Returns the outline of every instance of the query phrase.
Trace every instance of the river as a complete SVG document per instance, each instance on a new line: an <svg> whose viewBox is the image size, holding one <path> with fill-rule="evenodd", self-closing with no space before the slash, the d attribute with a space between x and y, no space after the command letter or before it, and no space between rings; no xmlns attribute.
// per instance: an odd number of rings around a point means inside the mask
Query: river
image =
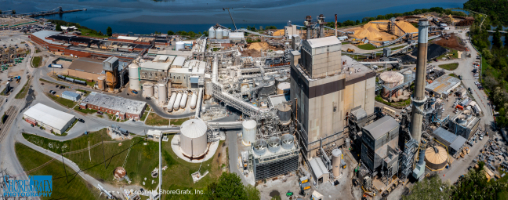
<svg viewBox="0 0 508 200"><path fill-rule="evenodd" d="M26 13L51 10L61 6L63 10L80 9L88 9L83 11L45 17L51 19L58 19L80 23L80 25L105 32L107 27L111 25L113 32L122 33L132 33L147 34L156 31L165 33L169 30L177 31L181 30L199 32L205 31L212 25L218 23L229 27L233 26L228 12L223 10L224 6L231 8L231 13L238 27L274 25L281 28L290 20L295 24L302 24L306 14L315 17L320 14L324 14L327 21L334 21L334 14L338 14L338 21L353 20L360 20L364 17L373 17L390 13L400 13L410 11L419 8L429 8L434 7L453 8L462 7L466 0L415 0L411 1L403 0L284 0L144 0L42 0L38 1L20 0L0 0L0 10L9 10L14 9L18 13Z"/></svg>

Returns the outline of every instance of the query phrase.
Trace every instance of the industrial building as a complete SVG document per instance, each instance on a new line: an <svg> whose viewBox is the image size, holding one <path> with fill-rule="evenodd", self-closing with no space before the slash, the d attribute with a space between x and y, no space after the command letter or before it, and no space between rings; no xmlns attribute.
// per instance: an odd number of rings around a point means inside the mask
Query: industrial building
<svg viewBox="0 0 508 200"><path fill-rule="evenodd" d="M315 151L319 145L318 141L322 138L328 138L333 137L332 141L338 141L338 145L343 145L343 136L342 132L345 125L344 121L353 108L362 107L369 115L374 113L375 81L375 72L347 56L341 56L341 42L335 37L324 38L308 39L303 41L301 57L299 60L300 55L293 53L293 59L291 67L291 80L290 99L296 99L296 104L295 115L297 119L302 125L301 129L305 132L302 136L304 143L307 147L305 150L309 157L315 156Z"/></svg>
<svg viewBox="0 0 508 200"><path fill-rule="evenodd" d="M75 120L75 116L50 107L40 103L39 103L26 110L23 114L24 120L33 125L37 125L42 127L49 133L61 134L66 131L72 124Z"/></svg>
<svg viewBox="0 0 508 200"><path fill-rule="evenodd" d="M424 87L428 92L429 90L430 96L441 97L446 97L451 94L451 91L458 87L460 85L461 81L457 78L448 75L444 75L436 79L431 83Z"/></svg>
<svg viewBox="0 0 508 200"><path fill-rule="evenodd" d="M461 151L465 144L467 140L463 137L459 135L456 135L441 127L438 127L438 128L434 130L432 135L443 145L447 148L450 155L454 156L459 152Z"/></svg>
<svg viewBox="0 0 508 200"><path fill-rule="evenodd" d="M449 130L449 131L456 135L461 136L468 140L475 134L478 129L480 122L480 118L473 116L469 110L468 110L461 112L454 116L450 117L449 124L448 122Z"/></svg>
<svg viewBox="0 0 508 200"><path fill-rule="evenodd" d="M195 60L188 60L184 65L179 68L175 67L172 67L169 72L170 72L171 80L172 87L183 88L198 88L199 86L204 87L204 78L206 67L206 62Z"/></svg>
<svg viewBox="0 0 508 200"><path fill-rule="evenodd" d="M141 117L146 107L146 103L141 101L132 100L120 97L107 95L99 93L93 92L82 100L81 104L78 106L82 109L91 109L100 111L108 113L114 115L118 118L122 120L127 119L132 119L139 120Z"/></svg>
<svg viewBox="0 0 508 200"><path fill-rule="evenodd" d="M169 71L171 64L175 58L175 56L158 56L153 60L155 61L142 61L138 64L139 66L139 71L138 73L140 74L139 79L143 81L157 81L162 79L166 79L168 77ZM129 70L129 73L131 73L131 70ZM135 70L137 69L132 69Z"/></svg>
<svg viewBox="0 0 508 200"><path fill-rule="evenodd" d="M81 95L77 93L69 91L63 91L61 97L65 99L67 99L73 101L78 101L81 97Z"/></svg>
<svg viewBox="0 0 508 200"><path fill-rule="evenodd" d="M89 80L98 81L100 76L105 76L105 73L103 69L103 65L102 61L94 59L88 58L79 58L74 60L73 60L67 71L67 75L73 77L81 78L82 79Z"/></svg>

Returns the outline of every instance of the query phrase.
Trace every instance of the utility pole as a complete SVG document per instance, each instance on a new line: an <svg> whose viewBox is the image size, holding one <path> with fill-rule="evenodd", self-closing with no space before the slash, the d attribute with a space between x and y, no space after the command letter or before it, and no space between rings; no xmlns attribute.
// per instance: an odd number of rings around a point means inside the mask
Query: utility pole
<svg viewBox="0 0 508 200"><path fill-rule="evenodd" d="M236 31L237 29L237 28L234 21L230 12L230 9L228 8L223 8L224 11L227 9L233 24L235 28Z"/></svg>

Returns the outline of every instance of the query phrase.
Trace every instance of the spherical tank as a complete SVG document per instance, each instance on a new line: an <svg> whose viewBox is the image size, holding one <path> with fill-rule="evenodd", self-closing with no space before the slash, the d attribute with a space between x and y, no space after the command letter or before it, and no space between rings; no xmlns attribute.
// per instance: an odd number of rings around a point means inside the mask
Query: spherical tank
<svg viewBox="0 0 508 200"><path fill-rule="evenodd" d="M404 76L398 72L390 71L385 72L381 73L379 79L383 81L385 86L389 88L392 88L399 85L404 83ZM389 95L389 90L385 88L384 91L384 95ZM398 90L397 93L397 95L401 95L402 94L402 90Z"/></svg>
<svg viewBox="0 0 508 200"><path fill-rule="evenodd" d="M161 83L157 84L159 92L158 90L158 101L160 105L162 105L166 102L167 98L167 94L166 92L167 92L165 84Z"/></svg>
<svg viewBox="0 0 508 200"><path fill-rule="evenodd" d="M106 71L106 84L108 88L108 90L109 92L113 92L114 88L116 84L116 78L115 74L111 71Z"/></svg>
<svg viewBox="0 0 508 200"><path fill-rule="evenodd" d="M152 97L153 95L154 90L153 85L153 84L148 82L143 84L143 91L142 96L145 97Z"/></svg>
<svg viewBox="0 0 508 200"><path fill-rule="evenodd" d="M105 89L105 81L106 77L105 76L102 76L98 77L98 89L102 91Z"/></svg>
<svg viewBox="0 0 508 200"><path fill-rule="evenodd" d="M185 43L181 41L177 41L179 42L176 42L176 45L175 50L177 51L181 50L185 48L184 45L185 47Z"/></svg>
<svg viewBox="0 0 508 200"><path fill-rule="evenodd" d="M196 93L193 93L191 99L191 104L190 102L191 109L195 109L197 104L197 97Z"/></svg>
<svg viewBox="0 0 508 200"><path fill-rule="evenodd" d="M134 62L129 65L129 88L132 90L140 91L139 71L139 67L137 63Z"/></svg>
<svg viewBox="0 0 508 200"><path fill-rule="evenodd" d="M185 109L187 101L188 95L187 93L184 93L180 102L180 107L181 109Z"/></svg>
<svg viewBox="0 0 508 200"><path fill-rule="evenodd" d="M222 33L223 38L225 38L229 36L229 29L223 29L223 35Z"/></svg>
<svg viewBox="0 0 508 200"><path fill-rule="evenodd" d="M448 154L446 150L443 147L439 146L433 146L435 147L430 147L425 150L425 160L427 167L428 167L433 170L440 170L444 168L446 166L448 158L447 154Z"/></svg>
<svg viewBox="0 0 508 200"><path fill-rule="evenodd" d="M277 94L288 94L290 90L290 83L288 82L281 82L283 83L279 83L277 87Z"/></svg>
<svg viewBox="0 0 508 200"><path fill-rule="evenodd" d="M194 158L198 158L204 155L208 149L207 144L207 125L203 120L199 119L191 119L184 122L181 126L180 145L183 154L188 157Z"/></svg>
<svg viewBox="0 0 508 200"><path fill-rule="evenodd" d="M215 32L216 36L216 39L222 39L223 37L223 29L219 27L220 28L217 28Z"/></svg>
<svg viewBox="0 0 508 200"><path fill-rule="evenodd" d="M215 39L215 30L213 26L209 28L208 33L208 39Z"/></svg>
<svg viewBox="0 0 508 200"><path fill-rule="evenodd" d="M170 99L167 106L167 111L170 112L173 110L173 106L175 102L177 94L174 92L172 92Z"/></svg>
<svg viewBox="0 0 508 200"><path fill-rule="evenodd" d="M117 167L114 171L114 176L116 179L120 179L124 178L126 174L126 170L122 167Z"/></svg>
<svg viewBox="0 0 508 200"><path fill-rule="evenodd" d="M173 107L174 111L175 111L179 110L180 106L180 102L182 98L182 93L178 93L174 104Z"/></svg>
<svg viewBox="0 0 508 200"><path fill-rule="evenodd" d="M283 103L276 105L277 110L277 114L279 118L282 125L289 125L291 118L291 107L288 105Z"/></svg>
<svg viewBox="0 0 508 200"><path fill-rule="evenodd" d="M244 143L248 145L250 145L256 141L257 124L255 120L245 120L242 124L242 138Z"/></svg>
<svg viewBox="0 0 508 200"><path fill-rule="evenodd" d="M335 149L333 150L332 151L332 172L334 177L338 177L340 175L341 161L342 151L339 149Z"/></svg>

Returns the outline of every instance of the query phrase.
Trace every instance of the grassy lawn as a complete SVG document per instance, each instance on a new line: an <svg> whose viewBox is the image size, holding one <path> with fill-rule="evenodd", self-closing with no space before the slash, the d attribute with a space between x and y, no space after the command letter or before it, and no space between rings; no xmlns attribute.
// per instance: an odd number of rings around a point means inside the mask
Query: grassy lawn
<svg viewBox="0 0 508 200"><path fill-rule="evenodd" d="M71 130L75 125L76 123L77 125L78 121L76 118L75 120L72 124L70 127L69 125L69 127L66 131L65 133L67 133L67 131Z"/></svg>
<svg viewBox="0 0 508 200"><path fill-rule="evenodd" d="M31 79L29 79L18 93L15 97L17 99L24 99L26 96L29 90L30 80Z"/></svg>
<svg viewBox="0 0 508 200"><path fill-rule="evenodd" d="M68 167L63 168L63 163L56 160L39 169L31 172L27 175L51 175L53 187L51 197L40 198L43 199L103 199L104 195L100 198L99 195L99 191L94 189L94 186L87 183L74 171ZM35 168L53 159L20 143L16 143L15 146L16 154L24 170L27 171Z"/></svg>
<svg viewBox="0 0 508 200"><path fill-rule="evenodd" d="M149 111L145 111L142 116L140 120L143 121L146 119L148 112Z"/></svg>
<svg viewBox="0 0 508 200"><path fill-rule="evenodd" d="M83 93L84 95L82 96L88 96L90 93L90 91L88 91L80 89L76 89L76 91L79 91Z"/></svg>
<svg viewBox="0 0 508 200"><path fill-rule="evenodd" d="M49 81L45 79L40 78L39 80L43 82L49 83L52 84L59 85L57 83L50 81Z"/></svg>
<svg viewBox="0 0 508 200"><path fill-rule="evenodd" d="M97 113L97 110L91 109L80 109L79 106L77 106L73 109L84 114L92 114Z"/></svg>
<svg viewBox="0 0 508 200"><path fill-rule="evenodd" d="M375 97L375 100L386 105L396 108L402 108L406 107L411 104L411 100L409 99L403 101L397 102L389 102L384 99L380 96L379 95Z"/></svg>
<svg viewBox="0 0 508 200"><path fill-rule="evenodd" d="M66 99L59 97L56 96L48 93L47 95L56 102L60 104L69 108L73 108L76 104L77 103L71 100Z"/></svg>
<svg viewBox="0 0 508 200"><path fill-rule="evenodd" d="M359 45L357 47L364 50L372 50L376 49L376 47L369 43L361 45Z"/></svg>
<svg viewBox="0 0 508 200"><path fill-rule="evenodd" d="M155 113L150 113L145 123L147 125L164 126L165 126L169 125L169 119L164 118L160 116Z"/></svg>
<svg viewBox="0 0 508 200"><path fill-rule="evenodd" d="M184 122L190 119L188 118L182 118L180 119L171 119L171 125L174 125L179 126Z"/></svg>
<svg viewBox="0 0 508 200"><path fill-rule="evenodd" d="M101 35L92 33L92 30L90 29L88 29L81 27L80 26L79 30L81 33L81 35L86 36L94 37L103 38L107 38L110 36L105 35Z"/></svg>
<svg viewBox="0 0 508 200"><path fill-rule="evenodd" d="M41 64L42 58L39 56L35 56L34 58L33 56L32 63L32 67L34 68L38 68Z"/></svg>
<svg viewBox="0 0 508 200"><path fill-rule="evenodd" d="M458 78L458 77L456 74L452 73L448 75L456 78Z"/></svg>
<svg viewBox="0 0 508 200"><path fill-rule="evenodd" d="M439 65L440 68L447 70L452 71L456 69L457 69L459 64L457 63L449 63L451 64L447 64Z"/></svg>

